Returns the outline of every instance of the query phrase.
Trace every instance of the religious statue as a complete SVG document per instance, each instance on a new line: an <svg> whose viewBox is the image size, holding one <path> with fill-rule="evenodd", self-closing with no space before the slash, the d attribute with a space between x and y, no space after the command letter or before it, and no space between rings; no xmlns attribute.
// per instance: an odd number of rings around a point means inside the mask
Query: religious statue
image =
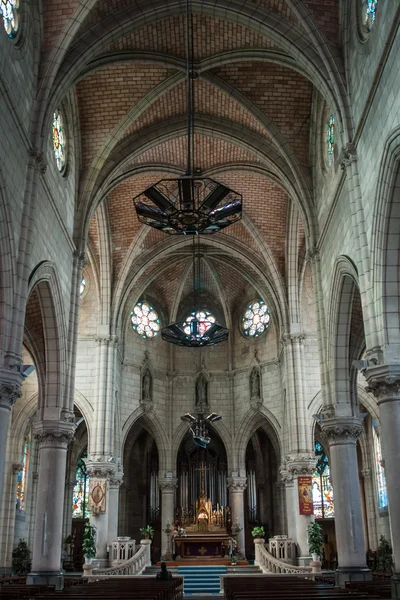
<svg viewBox="0 0 400 600"><path fill-rule="evenodd" d="M253 367L250 377L250 384L251 398L260 398L261 394L260 391L260 373L258 368L257 367Z"/></svg>
<svg viewBox="0 0 400 600"><path fill-rule="evenodd" d="M148 403L152 402L152 376L150 370L146 367L142 374L142 397L141 399L142 403Z"/></svg>
<svg viewBox="0 0 400 600"><path fill-rule="evenodd" d="M196 381L196 406L199 410L199 412L202 412L203 407L207 407L208 403L208 382L206 376L202 373L200 373Z"/></svg>

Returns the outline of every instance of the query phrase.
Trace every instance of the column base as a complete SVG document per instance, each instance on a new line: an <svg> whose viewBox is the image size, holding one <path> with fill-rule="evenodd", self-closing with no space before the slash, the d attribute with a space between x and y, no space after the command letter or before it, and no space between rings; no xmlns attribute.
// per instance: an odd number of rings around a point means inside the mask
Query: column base
<svg viewBox="0 0 400 600"><path fill-rule="evenodd" d="M345 587L345 583L349 581L372 581L372 571L366 567L339 567L335 573L335 586Z"/></svg>
<svg viewBox="0 0 400 600"><path fill-rule="evenodd" d="M39 571L35 572L32 572L27 575L26 583L29 585L54 585L56 590L62 590L64 586L64 571Z"/></svg>
<svg viewBox="0 0 400 600"><path fill-rule="evenodd" d="M400 600L400 572L396 572L398 573L395 573L391 580L391 590L392 588L391 598L394 600Z"/></svg>

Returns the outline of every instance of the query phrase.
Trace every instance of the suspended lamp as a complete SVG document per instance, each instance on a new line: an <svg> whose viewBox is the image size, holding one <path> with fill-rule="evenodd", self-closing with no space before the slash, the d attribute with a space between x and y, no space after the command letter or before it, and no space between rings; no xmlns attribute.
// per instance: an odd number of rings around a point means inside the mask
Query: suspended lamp
<svg viewBox="0 0 400 600"><path fill-rule="evenodd" d="M150 186L133 199L138 219L142 223L169 234L211 234L221 230L241 219L242 213L242 196L227 186L210 178L203 178L194 173L193 163L194 153L194 93L193 80L199 76L193 69L193 22L189 14L189 0L186 2L186 63L187 85L187 161L186 172L184 176L176 179L163 179Z"/></svg>

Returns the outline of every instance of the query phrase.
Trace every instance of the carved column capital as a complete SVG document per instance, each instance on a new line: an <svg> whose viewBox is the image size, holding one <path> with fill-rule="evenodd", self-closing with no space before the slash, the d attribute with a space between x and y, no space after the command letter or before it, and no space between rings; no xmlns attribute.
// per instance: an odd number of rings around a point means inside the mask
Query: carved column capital
<svg viewBox="0 0 400 600"><path fill-rule="evenodd" d="M119 342L119 341L118 337L114 335L102 336L98 335L95 339L98 345L103 346L101 345L108 346L112 346L117 347Z"/></svg>
<svg viewBox="0 0 400 600"><path fill-rule="evenodd" d="M110 480L116 473L116 466L114 462L105 461L100 459L95 461L92 459L86 462L86 469L88 474L91 478L102 479Z"/></svg>
<svg viewBox="0 0 400 600"><path fill-rule="evenodd" d="M363 373L368 383L366 391L373 394L377 400L378 405L388 402L400 400L400 364L388 365L390 364L382 365L384 364L370 367Z"/></svg>
<svg viewBox="0 0 400 600"><path fill-rule="evenodd" d="M43 420L45 421L40 421L33 424L33 436L38 442L40 448L66 448L70 442L74 439L74 435L76 427L75 424L67 421L61 421Z"/></svg>
<svg viewBox="0 0 400 600"><path fill-rule="evenodd" d="M0 406L7 408L11 408L11 407L16 401L16 400L22 396L21 385L17 382L0 382Z"/></svg>
<svg viewBox="0 0 400 600"><path fill-rule="evenodd" d="M229 477L227 480L227 486L230 492L233 493L242 493L246 490L247 486L247 478L245 477L240 477L232 476L234 477Z"/></svg>
<svg viewBox="0 0 400 600"><path fill-rule="evenodd" d="M178 478L159 478L158 481L159 488L162 494L170 494L174 493L177 487L178 482Z"/></svg>
<svg viewBox="0 0 400 600"><path fill-rule="evenodd" d="M355 443L362 433L363 432L362 423L364 416L355 417L351 416L346 417L338 417L326 418L319 421L322 432L322 436L328 443L333 445L337 443Z"/></svg>
<svg viewBox="0 0 400 600"><path fill-rule="evenodd" d="M286 461L285 465L286 471L294 477L312 475L315 469L316 464L317 460L314 454L309 454L294 454L286 456Z"/></svg>
<svg viewBox="0 0 400 600"><path fill-rule="evenodd" d="M289 484L293 483L293 479L294 477L293 473L288 471L286 467L286 465L284 465L280 467L280 475L281 479L280 486L284 487Z"/></svg>
<svg viewBox="0 0 400 600"><path fill-rule="evenodd" d="M306 261L310 263L311 264L315 264L320 261L320 253L318 248L314 246L314 247L309 249L306 254Z"/></svg>

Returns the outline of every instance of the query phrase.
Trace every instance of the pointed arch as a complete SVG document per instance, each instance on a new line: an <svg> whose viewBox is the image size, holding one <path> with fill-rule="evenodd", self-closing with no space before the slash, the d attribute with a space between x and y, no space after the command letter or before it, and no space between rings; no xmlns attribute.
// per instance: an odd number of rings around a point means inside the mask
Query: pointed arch
<svg viewBox="0 0 400 600"><path fill-rule="evenodd" d="M134 429L136 425L147 430L152 436L156 443L159 455L159 472L173 471L171 457L171 443L164 427L161 421L154 411L146 412L145 408L142 404L130 415L123 425L121 433L122 440L121 447L121 455L125 456L126 445L128 440L128 436L132 429L134 433L133 442L139 433L139 427L136 432Z"/></svg>
<svg viewBox="0 0 400 600"><path fill-rule="evenodd" d="M261 406L256 412L254 409L249 409L236 429L239 433L236 441L237 453L233 462L239 473L245 473L246 469L246 451L249 440L257 429L261 427L268 436L273 446L276 456L278 465L280 463L282 454L281 448L282 442L281 438L282 432L281 426L275 416L265 406Z"/></svg>

